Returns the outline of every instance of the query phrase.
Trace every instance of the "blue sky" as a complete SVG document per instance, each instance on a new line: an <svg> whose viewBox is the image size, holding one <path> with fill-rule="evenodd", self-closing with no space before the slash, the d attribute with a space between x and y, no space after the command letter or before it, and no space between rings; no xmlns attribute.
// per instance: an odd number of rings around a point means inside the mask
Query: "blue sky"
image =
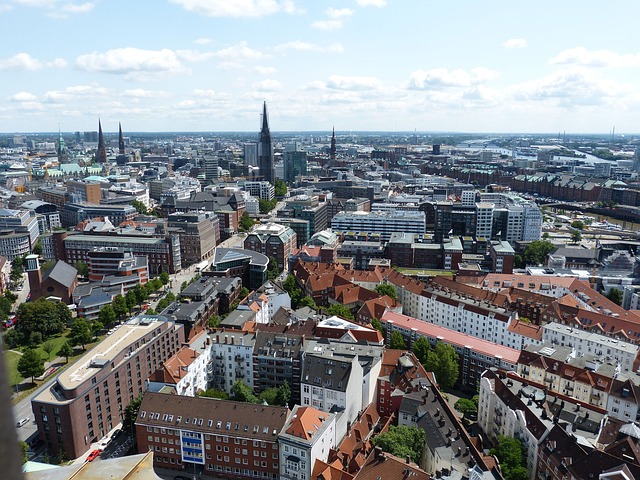
<svg viewBox="0 0 640 480"><path fill-rule="evenodd" d="M116 131L119 120L125 131L258 131L262 101L267 100L272 130L357 130L408 131L609 133L614 125L617 133L640 133L640 36L637 32L640 1L531 1L333 0L0 0L0 132L57 131L95 130L100 116L105 131Z"/></svg>

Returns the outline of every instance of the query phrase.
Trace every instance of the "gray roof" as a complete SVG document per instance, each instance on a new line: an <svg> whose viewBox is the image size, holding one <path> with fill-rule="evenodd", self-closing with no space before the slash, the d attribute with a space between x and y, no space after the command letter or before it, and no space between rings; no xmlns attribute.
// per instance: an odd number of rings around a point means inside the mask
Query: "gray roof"
<svg viewBox="0 0 640 480"><path fill-rule="evenodd" d="M251 321L255 317L256 313L251 310L234 310L220 323L220 327L238 328L242 328L246 322Z"/></svg>
<svg viewBox="0 0 640 480"><path fill-rule="evenodd" d="M44 280L51 279L62 285L66 287L70 287L77 278L77 269L65 262L61 260L59 260L48 274Z"/></svg>
<svg viewBox="0 0 640 480"><path fill-rule="evenodd" d="M340 359L334 357L328 358L311 354L305 355L304 368L302 374L301 383L330 388L332 390L345 392L347 387L352 368L352 361Z"/></svg>

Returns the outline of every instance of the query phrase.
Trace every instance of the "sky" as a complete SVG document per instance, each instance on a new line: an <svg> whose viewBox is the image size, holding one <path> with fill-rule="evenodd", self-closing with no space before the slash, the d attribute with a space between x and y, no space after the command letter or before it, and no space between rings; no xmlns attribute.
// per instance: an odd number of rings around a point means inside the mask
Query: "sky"
<svg viewBox="0 0 640 480"><path fill-rule="evenodd" d="M547 133L623 133L640 133L640 39L637 24L640 13L640 1L542 0L523 2L508 0L118 0L0 0L0 133L96 131L99 117L105 132L116 132L120 121L125 133L147 131L259 131L263 100L267 102L271 131L375 131Z"/></svg>

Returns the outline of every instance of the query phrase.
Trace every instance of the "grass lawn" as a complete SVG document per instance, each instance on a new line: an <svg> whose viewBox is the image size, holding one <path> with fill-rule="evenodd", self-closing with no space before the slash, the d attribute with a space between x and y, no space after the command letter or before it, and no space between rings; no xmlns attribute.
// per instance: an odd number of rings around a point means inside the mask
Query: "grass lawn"
<svg viewBox="0 0 640 480"><path fill-rule="evenodd" d="M394 269L403 274L411 276L412 275L417 275L421 276L423 275L452 277L455 272L446 270L434 270L422 269L408 268L394 267Z"/></svg>
<svg viewBox="0 0 640 480"><path fill-rule="evenodd" d="M12 387L17 383L21 382L24 378L18 373L17 368L17 364L21 356L19 354L9 351L5 351L5 357L6 365L8 372L8 380L11 387Z"/></svg>
<svg viewBox="0 0 640 480"><path fill-rule="evenodd" d="M54 359L58 356L57 353L61 346L68 340L67 335L70 333L67 331L61 335L51 338L39 346L35 349L45 361L48 361ZM47 357L48 354L43 350L42 345L47 342L53 343L54 347L49 357ZM25 347L21 347L20 351L23 351Z"/></svg>

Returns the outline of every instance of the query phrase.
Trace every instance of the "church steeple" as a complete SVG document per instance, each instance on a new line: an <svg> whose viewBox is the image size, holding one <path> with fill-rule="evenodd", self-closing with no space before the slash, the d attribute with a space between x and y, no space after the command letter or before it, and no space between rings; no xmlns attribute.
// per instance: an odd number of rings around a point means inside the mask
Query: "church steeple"
<svg viewBox="0 0 640 480"><path fill-rule="evenodd" d="M99 120L98 144L96 156L96 161L99 163L106 163L107 161L106 150L106 146L104 140L102 128L100 118Z"/></svg>
<svg viewBox="0 0 640 480"><path fill-rule="evenodd" d="M335 125L333 128L331 143L330 152L330 161L334 161L336 157L336 146L335 129Z"/></svg>
<svg viewBox="0 0 640 480"><path fill-rule="evenodd" d="M274 157L272 144L268 121L266 102L266 100L263 105L262 124L260 135L260 140L258 146L258 165L260 170L260 174L264 180L273 183L275 182Z"/></svg>
<svg viewBox="0 0 640 480"><path fill-rule="evenodd" d="M124 155L125 153L125 146L123 134L121 124L119 121L119 153L120 155Z"/></svg>

